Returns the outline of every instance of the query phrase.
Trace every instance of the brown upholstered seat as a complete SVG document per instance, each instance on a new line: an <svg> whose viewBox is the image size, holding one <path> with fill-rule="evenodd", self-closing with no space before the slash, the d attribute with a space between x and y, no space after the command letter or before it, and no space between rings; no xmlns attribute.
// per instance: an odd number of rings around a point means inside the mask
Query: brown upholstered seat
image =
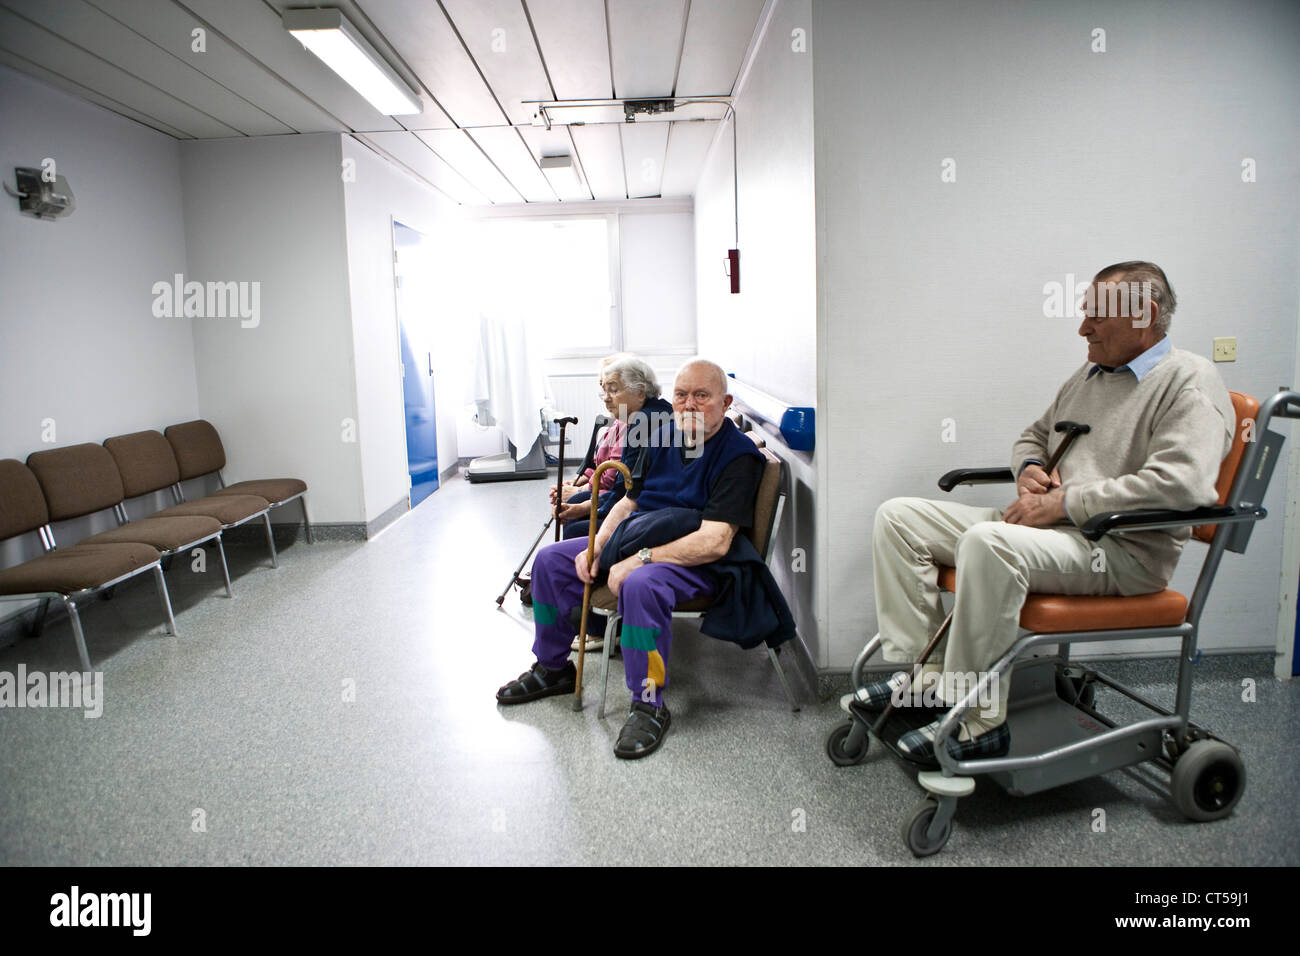
<svg viewBox="0 0 1300 956"><path fill-rule="evenodd" d="M185 516L208 516L220 521L222 525L228 526L239 523L266 511L269 505L265 498L251 495L239 495L221 496L213 495L195 501L187 502L164 509L157 513L156 517Z"/></svg>
<svg viewBox="0 0 1300 956"><path fill-rule="evenodd" d="M254 495L266 500L271 510L295 500L300 503L308 542L312 542L312 532L305 499L307 484L299 479L287 478L247 480L226 487L220 471L227 464L224 449L215 427L204 419L169 426L164 433L165 439L171 445L178 467L181 482L215 473L223 486L208 499ZM269 535L270 521L266 520Z"/></svg>
<svg viewBox="0 0 1300 956"><path fill-rule="evenodd" d="M51 595L58 595L68 612L83 671L92 670L75 601L83 592L97 589L149 570L153 572L166 617L168 633L175 633L174 620L157 549L147 544L131 542L87 544L53 551L53 534L50 524L52 507L46 498L37 472L20 462L10 459L0 461L0 541L39 530L48 553L0 572L0 595L8 599L43 598L37 615L36 632L41 628ZM36 453L32 456L48 482L60 515L71 517L85 512L77 509L114 497L115 481L99 467L103 462L81 445L67 449Z"/></svg>
<svg viewBox="0 0 1300 956"><path fill-rule="evenodd" d="M162 551L173 551L217 535L222 529L221 522L214 518L201 515L188 516L153 516L133 521L114 529L95 534L83 540L82 544L95 544L125 542L136 542L148 544Z"/></svg>
<svg viewBox="0 0 1300 956"><path fill-rule="evenodd" d="M602 586L592 593L591 607L613 612L617 609L618 599L608 586ZM711 606L712 600L708 597L701 597L682 602L674 607L674 613L682 613L687 614L704 612Z"/></svg>
<svg viewBox="0 0 1300 956"><path fill-rule="evenodd" d="M247 494L262 497L272 504L279 504L305 492L308 486L300 479L263 479L242 481L214 492L213 497Z"/></svg>
<svg viewBox="0 0 1300 956"><path fill-rule="evenodd" d="M153 479L164 480L175 468L174 459L169 470L164 462L140 462L139 456L123 455L131 483L129 488L120 471L117 458L106 446L85 443L33 453L29 458L28 465L37 478L49 507L50 520L57 521L79 517L121 505L125 497L154 491L167 485L153 483ZM171 551L207 540L220 533L221 523L213 518L198 516L154 517L125 524L85 539L85 543L144 543L163 551ZM138 436L122 436L128 448L135 450L130 440ZM142 465L148 476L141 476ZM118 443L119 453L124 445Z"/></svg>
<svg viewBox="0 0 1300 956"><path fill-rule="evenodd" d="M83 590L96 588L146 567L159 559L159 552L149 545L134 543L84 544L69 548L56 550L0 572L0 594L12 595L49 593L70 594Z"/></svg>

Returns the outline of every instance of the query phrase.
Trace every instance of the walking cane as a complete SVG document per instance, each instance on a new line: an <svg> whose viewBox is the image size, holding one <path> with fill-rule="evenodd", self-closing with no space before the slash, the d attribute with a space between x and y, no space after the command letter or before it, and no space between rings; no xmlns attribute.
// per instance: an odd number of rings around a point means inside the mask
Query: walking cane
<svg viewBox="0 0 1300 956"><path fill-rule="evenodd" d="M560 539L560 523L555 519L554 510L521 561L512 574L506 586L496 599L497 608L502 608L506 596L512 587L518 583L519 575L552 523L556 523L556 541ZM554 420L560 427L560 441L559 445L556 498L558 503L563 481L565 431L567 424L576 424L579 420L573 416Z"/></svg>
<svg viewBox="0 0 1300 956"><path fill-rule="evenodd" d="M577 424L579 420L575 417L568 417L557 420L560 430L555 506L557 510L562 504L562 494L565 442L565 429L568 424ZM558 542L561 538L561 521L555 520L555 541Z"/></svg>
<svg viewBox="0 0 1300 956"><path fill-rule="evenodd" d="M899 690L893 695L877 720L876 727L883 728L887 719L894 711L894 699L903 697L915 682L923 665L929 658L951 624L953 613L949 613L921 653L912 670ZM1054 425L1054 431L1066 433L1064 439L1043 467L1049 477L1068 449L1078 435L1090 433L1090 425L1063 420Z"/></svg>
<svg viewBox="0 0 1300 956"><path fill-rule="evenodd" d="M587 636L587 625L591 598L592 584L588 581L584 586L583 602L578 637L578 657L576 673L576 682L572 709L577 712L582 710L583 669ZM594 493L591 499L588 537L587 560L589 570L594 578L594 545L597 523L597 497ZM620 461L606 461L596 468L591 479L592 488L597 489L602 472L609 468L616 468L622 474L626 488L630 490L632 481L629 468Z"/></svg>

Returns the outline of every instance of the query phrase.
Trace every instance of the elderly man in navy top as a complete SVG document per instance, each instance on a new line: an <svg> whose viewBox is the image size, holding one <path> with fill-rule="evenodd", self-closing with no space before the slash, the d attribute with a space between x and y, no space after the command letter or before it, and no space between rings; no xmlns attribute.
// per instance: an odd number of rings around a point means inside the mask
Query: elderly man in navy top
<svg viewBox="0 0 1300 956"><path fill-rule="evenodd" d="M727 555L735 534L752 521L764 460L757 448L724 414L731 403L722 369L712 362L693 359L677 373L672 394L673 418L648 436L650 447L633 477L631 488L602 524L595 541L596 564L608 566L608 586L617 595L623 620L621 638L627 682L633 696L629 715L614 748L615 756L627 759L644 757L659 747L671 719L662 694L668 680L672 608L680 602L713 595L715 584L703 567ZM599 569L588 566L585 538L552 544L537 554L532 575L536 634L533 651L538 660L531 669L497 691L499 704L515 704L574 691L576 672L568 657L575 630L571 612L581 606L585 582L595 582ZM604 547L625 519L669 508L684 508L700 512L699 528L658 546L647 547L620 559L599 561Z"/></svg>

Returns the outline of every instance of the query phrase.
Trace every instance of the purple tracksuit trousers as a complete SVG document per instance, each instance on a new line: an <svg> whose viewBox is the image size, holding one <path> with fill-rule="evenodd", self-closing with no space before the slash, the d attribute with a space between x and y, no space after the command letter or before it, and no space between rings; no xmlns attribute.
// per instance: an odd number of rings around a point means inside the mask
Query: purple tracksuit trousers
<svg viewBox="0 0 1300 956"><path fill-rule="evenodd" d="M651 563L632 572L625 580L619 592L619 611L623 617L620 637L628 687L635 697L659 707L668 678L667 665L671 644L671 611L676 604L713 593L713 585L702 568ZM554 543L540 550L534 561L531 580L536 634L533 650L539 662L549 669L562 667L569 656L576 628L570 619L570 611L581 608L584 589L574 566L575 556L587 548L586 537Z"/></svg>

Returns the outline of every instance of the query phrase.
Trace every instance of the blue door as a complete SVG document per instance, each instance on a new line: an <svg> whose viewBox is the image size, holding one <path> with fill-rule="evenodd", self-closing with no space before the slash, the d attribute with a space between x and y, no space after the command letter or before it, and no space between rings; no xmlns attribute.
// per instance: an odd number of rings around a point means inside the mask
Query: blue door
<svg viewBox="0 0 1300 956"><path fill-rule="evenodd" d="M394 248L396 299L400 334L403 394L411 508L416 507L438 488L439 476L433 367L433 338L435 318L428 291L432 280L432 258L422 246L423 234L394 221Z"/></svg>

